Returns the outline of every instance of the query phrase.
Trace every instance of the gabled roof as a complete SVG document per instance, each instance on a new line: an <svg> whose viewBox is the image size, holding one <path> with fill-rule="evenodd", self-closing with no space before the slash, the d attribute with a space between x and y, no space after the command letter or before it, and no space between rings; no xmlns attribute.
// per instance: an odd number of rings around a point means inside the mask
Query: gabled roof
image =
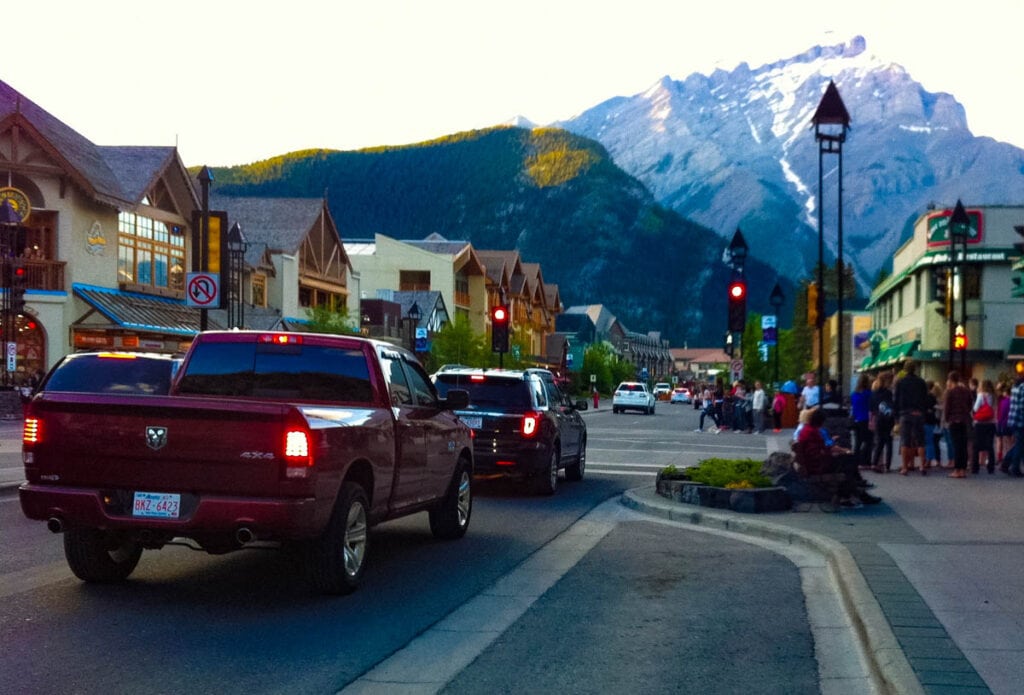
<svg viewBox="0 0 1024 695"><path fill-rule="evenodd" d="M400 305L403 319L407 316L413 302L417 304L421 314L419 325L428 324L432 314L443 314L445 321L450 318L441 291L393 291L390 300Z"/></svg>
<svg viewBox="0 0 1024 695"><path fill-rule="evenodd" d="M157 178L177 160L175 147L105 147L96 145L4 82L0 80L0 130L17 123L87 194L102 202L119 209L130 209L138 204ZM194 203L198 204L191 182L186 182ZM179 162L182 175L187 176Z"/></svg>
<svg viewBox="0 0 1024 695"><path fill-rule="evenodd" d="M570 307L564 311L568 314L581 313L588 315L595 326L599 334L605 335L609 333L614 325L618 322L617 318L602 304L595 304L593 305L583 305Z"/></svg>
<svg viewBox="0 0 1024 695"><path fill-rule="evenodd" d="M477 254L486 269L488 280L501 286L506 278L512 292L519 292L523 286L521 282L518 289L512 284L515 277L522 274L521 263L519 252L514 250L478 250Z"/></svg>
<svg viewBox="0 0 1024 695"><path fill-rule="evenodd" d="M273 252L296 254L321 213L326 213L326 207L322 198L268 198L229 196L210 194L210 210L227 211L229 226L238 221L246 241L249 245L246 255L246 263L255 267L260 262L265 247Z"/></svg>
<svg viewBox="0 0 1024 695"><path fill-rule="evenodd" d="M547 283L544 285L545 297L545 303L547 307L557 312L561 312L563 308L558 285Z"/></svg>
<svg viewBox="0 0 1024 695"><path fill-rule="evenodd" d="M485 271L484 266L469 241L449 241L439 234L433 233L423 240L405 240L404 243L435 254L448 256L452 258L454 272L461 272L465 275L483 275Z"/></svg>

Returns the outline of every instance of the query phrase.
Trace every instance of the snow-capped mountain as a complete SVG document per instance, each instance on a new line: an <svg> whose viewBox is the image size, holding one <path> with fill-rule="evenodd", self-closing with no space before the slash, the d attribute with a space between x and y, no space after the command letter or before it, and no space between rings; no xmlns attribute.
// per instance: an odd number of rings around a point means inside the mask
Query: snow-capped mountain
<svg viewBox="0 0 1024 695"><path fill-rule="evenodd" d="M681 81L665 77L641 94L611 99L558 126L602 142L619 166L645 183L661 203L721 234L725 244L740 227L753 255L770 263L791 278L809 276L817 259L819 200L818 148L811 120L830 80L834 81L852 120L843 149L843 253L856 272L861 292L865 294L910 231L911 222L931 205L950 207L960 198L967 205L1021 204L1024 198L1024 149L970 134L964 109L951 94L927 92L901 67L868 54L864 38L858 37L846 44L814 48L798 56L754 69L742 64L730 72L718 70L710 75L694 74ZM824 156L823 227L830 263L836 251L837 156Z"/></svg>

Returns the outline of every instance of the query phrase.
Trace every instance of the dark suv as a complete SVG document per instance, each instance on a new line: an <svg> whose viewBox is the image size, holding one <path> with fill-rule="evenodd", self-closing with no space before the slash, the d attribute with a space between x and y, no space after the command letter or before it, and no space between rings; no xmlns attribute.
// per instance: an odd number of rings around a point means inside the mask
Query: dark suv
<svg viewBox="0 0 1024 695"><path fill-rule="evenodd" d="M480 476L504 476L531 480L538 493L550 495L557 490L559 469L564 469L566 480L581 481L585 471L586 447L586 426L578 411L587 409L586 401L571 401L556 384L552 373L544 369L506 370L464 368L439 372L434 377L438 392L443 397L451 387L469 391L470 406L456 413L473 430L475 473Z"/></svg>

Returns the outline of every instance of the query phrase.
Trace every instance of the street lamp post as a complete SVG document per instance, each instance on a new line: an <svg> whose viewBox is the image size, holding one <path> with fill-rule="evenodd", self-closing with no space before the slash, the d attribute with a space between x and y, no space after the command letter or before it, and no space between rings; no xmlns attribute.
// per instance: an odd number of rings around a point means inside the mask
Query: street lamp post
<svg viewBox="0 0 1024 695"><path fill-rule="evenodd" d="M407 313L407 317L410 321L409 342L410 343L409 350L415 352L415 330L418 325L422 315L418 303L414 301Z"/></svg>
<svg viewBox="0 0 1024 695"><path fill-rule="evenodd" d="M843 289L844 278L842 210L842 148L850 122L850 116L833 81L830 81L812 119L816 140L819 144L818 161L819 165L818 190L818 292L824 293L823 169L824 154L836 154L838 163L837 228L837 328L838 389L837 395L841 397L843 386ZM817 320L819 362L818 373L819 402L821 402L821 390L825 381L824 315L819 310Z"/></svg>
<svg viewBox="0 0 1024 695"><path fill-rule="evenodd" d="M229 254L228 283L227 289L228 307L228 328L244 328L244 294L243 290L244 270L244 255L247 245L239 224L237 220L231 227L227 236L227 245Z"/></svg>
<svg viewBox="0 0 1024 695"><path fill-rule="evenodd" d="M776 282L769 296L769 303L773 308L776 324L776 338L774 360L774 372L773 383L777 386L779 379L779 353L780 345L778 327L778 317L779 311L784 302L784 296L782 291L780 285Z"/></svg>
<svg viewBox="0 0 1024 695"><path fill-rule="evenodd" d="M953 286L959 291L961 305L960 320L966 335L967 319L966 286L966 270L967 242L970 232L970 219L959 198L948 223L948 234L950 241L950 253L951 273L955 275L956 281ZM952 371L952 357L957 323L951 314L950 319L950 368ZM966 377L966 349L960 349L960 370L962 375ZM958 241L962 246L962 254L958 261L957 254L957 245ZM950 307L955 307L955 297Z"/></svg>
<svg viewBox="0 0 1024 695"><path fill-rule="evenodd" d="M2 322L2 346L6 350L9 343L13 343L17 335L15 326L16 318L11 301L13 278L11 258L16 252L14 237L16 233L16 228L22 223L22 217L6 197L0 204L0 225L3 229L3 234L0 240L0 251L2 255L3 285L4 293L0 318ZM4 362L3 385L8 387L12 382L12 375Z"/></svg>

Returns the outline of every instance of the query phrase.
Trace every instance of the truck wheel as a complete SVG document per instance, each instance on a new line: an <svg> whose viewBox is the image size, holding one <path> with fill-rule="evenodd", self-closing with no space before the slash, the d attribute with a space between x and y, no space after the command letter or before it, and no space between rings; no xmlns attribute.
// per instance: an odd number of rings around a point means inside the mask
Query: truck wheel
<svg viewBox="0 0 1024 695"><path fill-rule="evenodd" d="M468 528L472 510L472 479L469 462L461 458L445 496L437 506L429 510L429 524L434 537L440 539L457 539L464 536Z"/></svg>
<svg viewBox="0 0 1024 695"><path fill-rule="evenodd" d="M579 481L583 479L585 471L586 451L587 442L585 436L580 443L579 453L575 461L565 468L565 475L567 480L572 481Z"/></svg>
<svg viewBox="0 0 1024 695"><path fill-rule="evenodd" d="M307 564L312 583L319 592L332 594L349 594L357 588L364 573L368 546L368 501L362 487L355 482L345 482L342 486L330 520L322 535L308 546Z"/></svg>
<svg viewBox="0 0 1024 695"><path fill-rule="evenodd" d="M81 580L92 583L112 583L125 580L133 571L139 562L142 552L142 547L134 541L118 538L114 535L93 528L68 528L64 533L63 541L66 559L71 570Z"/></svg>
<svg viewBox="0 0 1024 695"><path fill-rule="evenodd" d="M559 451L556 447L552 449L548 466L545 470L537 474L534 479L534 484L537 494L550 496L556 492L558 483L558 467L560 455Z"/></svg>

